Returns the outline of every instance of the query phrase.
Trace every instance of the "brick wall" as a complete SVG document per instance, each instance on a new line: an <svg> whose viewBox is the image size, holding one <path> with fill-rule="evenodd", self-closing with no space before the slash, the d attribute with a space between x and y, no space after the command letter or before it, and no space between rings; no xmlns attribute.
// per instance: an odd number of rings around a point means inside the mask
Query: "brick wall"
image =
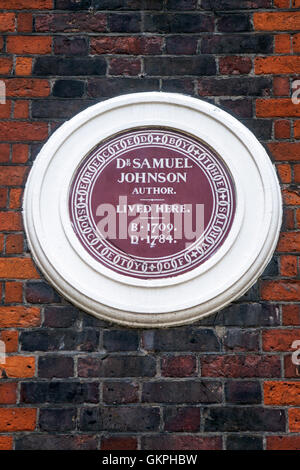
<svg viewBox="0 0 300 470"><path fill-rule="evenodd" d="M8 99L6 105L0 105L0 252L0 339L6 343L7 361L0 366L0 449L261 449L300 449L300 390L299 371L291 359L293 340L300 340L300 285L299 275L300 227L300 162L300 105L294 105L290 99L292 82L300 72L300 0L0 0L0 49L0 79L6 82ZM186 93L215 103L236 116L249 127L269 150L281 180L284 202L284 221L276 254L260 280L245 296L221 312L191 326L165 330L141 331L125 329L97 320L73 307L56 293L36 270L24 239L21 215L22 192L28 171L37 153L47 138L62 122L93 103L119 93L158 90Z"/></svg>

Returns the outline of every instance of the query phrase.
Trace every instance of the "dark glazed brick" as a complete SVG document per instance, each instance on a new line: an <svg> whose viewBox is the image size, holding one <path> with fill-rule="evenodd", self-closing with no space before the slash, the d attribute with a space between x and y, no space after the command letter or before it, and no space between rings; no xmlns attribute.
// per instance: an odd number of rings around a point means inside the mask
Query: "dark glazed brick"
<svg viewBox="0 0 300 470"><path fill-rule="evenodd" d="M237 302L253 302L260 301L259 285L257 281L244 295L237 300Z"/></svg>
<svg viewBox="0 0 300 470"><path fill-rule="evenodd" d="M157 14L146 14L145 19L145 32L166 33L187 33L210 32L214 30L214 21L212 16L201 14L172 14L161 13Z"/></svg>
<svg viewBox="0 0 300 470"><path fill-rule="evenodd" d="M141 6L141 0L93 0L93 6L95 9L102 10L140 10ZM147 3L150 3L149 8L152 9L152 4L159 3L159 9L161 6L161 0L153 0L149 2L146 0L142 0L147 6Z"/></svg>
<svg viewBox="0 0 300 470"><path fill-rule="evenodd" d="M105 75L107 66L105 59L101 57L93 58L67 58L46 56L44 57L38 57L36 60L33 71L33 75L40 76L80 76L101 75Z"/></svg>
<svg viewBox="0 0 300 470"><path fill-rule="evenodd" d="M193 10L197 8L197 0L167 0L167 6L166 4L167 9L172 10Z"/></svg>
<svg viewBox="0 0 300 470"><path fill-rule="evenodd" d="M181 54L190 55L195 54L197 49L197 45L198 39L194 37L182 36L173 36L171 37L167 37L166 40L166 53L169 54L173 54L177 55Z"/></svg>
<svg viewBox="0 0 300 470"><path fill-rule="evenodd" d="M83 382L85 383L66 381L53 381L51 382L25 382L21 383L21 402L26 403L43 403L47 402L52 403L98 403L99 399L99 384L95 382Z"/></svg>
<svg viewBox="0 0 300 470"><path fill-rule="evenodd" d="M243 53L266 54L272 52L273 40L271 36L263 34L257 35L240 35L236 34L234 35L219 35L203 37L201 45L201 52L205 54L214 54Z"/></svg>
<svg viewBox="0 0 300 470"><path fill-rule="evenodd" d="M106 358L102 362L102 368L101 375L104 377L151 377L155 375L156 369L156 363L155 358L148 356L111 356Z"/></svg>
<svg viewBox="0 0 300 470"><path fill-rule="evenodd" d="M155 408L133 406L131 407L122 407L116 408L112 407L102 408L101 413L102 424L103 428L102 429L106 431L127 432L155 431L159 429L160 419L159 408L155 407Z"/></svg>
<svg viewBox="0 0 300 470"><path fill-rule="evenodd" d="M41 304L55 303L60 302L60 297L56 291L47 283L43 281L27 281L25 285L25 297L27 302Z"/></svg>
<svg viewBox="0 0 300 470"><path fill-rule="evenodd" d="M137 332L133 330L127 330L110 330L104 331L103 342L104 348L108 351L135 351L138 349L139 341L139 337Z"/></svg>
<svg viewBox="0 0 300 470"><path fill-rule="evenodd" d="M32 104L32 116L36 118L49 119L61 119L70 118L74 115L96 103L91 100L80 99L76 100L68 99L70 100L60 100L54 99L52 100L35 100Z"/></svg>
<svg viewBox="0 0 300 470"><path fill-rule="evenodd" d="M67 328L75 325L78 318L79 311L74 307L70 306L50 306L45 308L44 315L44 319L43 326L45 327L60 328Z"/></svg>
<svg viewBox="0 0 300 470"><path fill-rule="evenodd" d="M263 450L263 441L262 437L254 436L238 436L232 435L227 437L226 444L226 450Z"/></svg>
<svg viewBox="0 0 300 470"><path fill-rule="evenodd" d="M193 356L184 356L167 356L162 358L161 363L161 373L163 376L176 377L186 377L196 375L196 358Z"/></svg>
<svg viewBox="0 0 300 470"><path fill-rule="evenodd" d="M93 0L55 0L55 9L62 10L66 9L67 10L82 10L90 8L92 5Z"/></svg>
<svg viewBox="0 0 300 470"><path fill-rule="evenodd" d="M184 78L182 79L168 79L162 80L162 88L161 86L162 91L170 92L187 94L192 96L195 92L194 82L192 79Z"/></svg>
<svg viewBox="0 0 300 470"><path fill-rule="evenodd" d="M145 67L145 73L149 76L176 76L193 75L197 76L202 75L214 75L216 72L216 65L214 56L204 55L199 56L183 57L147 57L144 59Z"/></svg>
<svg viewBox="0 0 300 470"><path fill-rule="evenodd" d="M148 91L159 91L159 80L155 79L146 79L124 78L104 78L102 79L95 79L89 80L88 87L88 92L89 96L96 98L97 97L113 97L120 94Z"/></svg>
<svg viewBox="0 0 300 470"><path fill-rule="evenodd" d="M219 1L211 0L202 0L201 7L204 9L216 11L217 10L235 10L248 9L269 8L272 6L272 0L217 0Z"/></svg>
<svg viewBox="0 0 300 470"><path fill-rule="evenodd" d="M164 409L164 430L170 432L198 432L200 429L200 408L194 407L168 407Z"/></svg>
<svg viewBox="0 0 300 470"><path fill-rule="evenodd" d="M135 403L139 401L138 391L139 387L137 383L129 382L124 382L112 381L110 382L105 382L103 385L103 402L111 404L118 404Z"/></svg>
<svg viewBox="0 0 300 470"><path fill-rule="evenodd" d="M279 275L279 269L278 262L278 258L274 256L265 269L262 275L262 277L275 277ZM267 138L266 139L267 141Z"/></svg>
<svg viewBox="0 0 300 470"><path fill-rule="evenodd" d="M257 404L261 403L262 398L261 387L259 382L253 381L228 381L225 386L225 399L227 403L236 404Z"/></svg>
<svg viewBox="0 0 300 470"><path fill-rule="evenodd" d="M85 86L84 82L76 80L57 80L54 85L52 92L52 95L56 97L67 98L71 98L82 97L84 93Z"/></svg>
<svg viewBox="0 0 300 470"><path fill-rule="evenodd" d="M227 33L236 32L243 32L252 31L252 26L249 15L241 14L231 14L229 15L225 15L217 20L217 27L219 32L229 32Z"/></svg>
<svg viewBox="0 0 300 470"><path fill-rule="evenodd" d="M100 409L98 408L85 408L81 409L80 427L82 431L101 431L130 432L153 431L158 430L160 421L159 408L152 408L137 406L123 407L104 407Z"/></svg>
<svg viewBox="0 0 300 470"><path fill-rule="evenodd" d="M74 361L72 357L68 357L63 355L48 355L39 357L38 364L38 373L39 377L44 378L54 378L52 377L60 378L64 378L73 377L74 373Z"/></svg>
<svg viewBox="0 0 300 470"><path fill-rule="evenodd" d="M226 331L224 338L224 342L225 350L232 351L258 351L259 345L260 332L258 331L241 330L236 328L234 328Z"/></svg>
<svg viewBox="0 0 300 470"><path fill-rule="evenodd" d="M86 38L82 37L77 37L56 36L54 39L54 54L71 55L88 55L88 42Z"/></svg>
<svg viewBox="0 0 300 470"><path fill-rule="evenodd" d="M250 77L239 78L232 77L234 78L203 78L198 81L198 92L200 96L205 96L209 95L214 96L266 96L270 95L272 87L272 80L264 77L256 77L258 78Z"/></svg>
<svg viewBox="0 0 300 470"><path fill-rule="evenodd" d="M217 403L222 401L222 387L219 382L211 381L188 380L180 381L164 381L147 382L143 384L143 388L142 401L150 403Z"/></svg>
<svg viewBox="0 0 300 470"><path fill-rule="evenodd" d="M137 438L135 437L127 437L118 436L114 437L103 437L101 440L101 450L137 450L138 443L137 442Z"/></svg>
<svg viewBox="0 0 300 470"><path fill-rule="evenodd" d="M180 352L182 351L215 352L220 350L220 346L219 341L215 333L212 329L204 329L189 327L183 328L173 328L165 330L145 331L143 334L143 344L145 349L156 351L173 351Z"/></svg>
<svg viewBox="0 0 300 470"><path fill-rule="evenodd" d="M272 135L272 121L265 119L244 119L240 121L248 128L248 129L254 133L257 138L263 140L267 140L271 139ZM273 275L273 274L269 274L270 270L272 272L278 271L278 262L276 268L274 260L274 265L272 261L266 269L264 275Z"/></svg>
<svg viewBox="0 0 300 470"><path fill-rule="evenodd" d="M214 315L212 315L200 321L200 323L204 325L227 326L254 327L259 326L280 326L280 314L279 307L275 305L263 302L261 303L242 303L233 304Z"/></svg>
<svg viewBox="0 0 300 470"><path fill-rule="evenodd" d="M94 436L86 435L55 435L33 434L29 434L21 437L16 437L16 450L96 450L98 445L98 438Z"/></svg>
<svg viewBox="0 0 300 470"><path fill-rule="evenodd" d="M231 407L221 408L212 408L205 410L205 419L204 428L205 432L244 432L248 431L275 432L285 432L285 415L284 410L274 409L243 407L239 408Z"/></svg>
<svg viewBox="0 0 300 470"><path fill-rule="evenodd" d="M240 117L247 118L252 117L253 113L252 106L253 104L251 100L246 98L244 99L231 100L229 99L221 99L220 102L220 107L221 107L231 114L236 117Z"/></svg>
<svg viewBox="0 0 300 470"><path fill-rule="evenodd" d="M76 408L70 408L66 409L56 408L52 409L42 408L39 415L39 424L40 430L45 431L57 431L62 432L67 431L74 430L76 426L76 420L77 412Z"/></svg>
<svg viewBox="0 0 300 470"><path fill-rule="evenodd" d="M108 25L110 32L120 32L124 33L139 32L141 31L141 17L140 13L132 13L130 14L112 14L108 16Z"/></svg>
<svg viewBox="0 0 300 470"><path fill-rule="evenodd" d="M70 351L74 350L81 351L96 351L99 346L99 331L93 330L76 331L60 329L58 330L50 330L43 329L39 330L23 331L20 336L21 347L23 351L54 351L59 350L64 351L68 350Z"/></svg>

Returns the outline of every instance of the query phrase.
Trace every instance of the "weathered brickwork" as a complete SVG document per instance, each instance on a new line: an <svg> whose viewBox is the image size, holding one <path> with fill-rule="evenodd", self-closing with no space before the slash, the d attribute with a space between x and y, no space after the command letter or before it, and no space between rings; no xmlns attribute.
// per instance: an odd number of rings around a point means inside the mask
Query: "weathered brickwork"
<svg viewBox="0 0 300 470"><path fill-rule="evenodd" d="M7 364L0 364L0 449L300 449L300 368L292 362L293 343L300 339L300 289L299 266L300 240L300 104L292 103L293 82L300 78L300 1L294 0L0 0L0 79L6 83L7 103L0 105L0 339L6 343ZM183 93L215 103L234 115L253 131L267 149L277 169L282 186L284 217L279 243L274 257L257 284L242 298L219 313L188 327L146 331L125 329L97 320L75 308L57 294L36 269L25 240L21 215L22 193L29 169L43 143L61 123L92 104L121 93L158 90Z"/></svg>

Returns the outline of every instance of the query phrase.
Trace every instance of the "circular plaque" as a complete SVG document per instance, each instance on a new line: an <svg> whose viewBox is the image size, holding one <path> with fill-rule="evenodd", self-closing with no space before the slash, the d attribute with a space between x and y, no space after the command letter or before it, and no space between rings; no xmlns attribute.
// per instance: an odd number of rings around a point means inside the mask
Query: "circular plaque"
<svg viewBox="0 0 300 470"><path fill-rule="evenodd" d="M252 133L233 117L212 105L190 97L165 93L138 93L112 99L89 108L59 128L43 148L35 162L27 182L24 200L24 221L29 243L35 260L50 282L73 303L98 317L135 327L164 327L192 322L221 308L244 293L257 279L269 261L276 246L281 220L281 197L276 174L265 151Z"/></svg>

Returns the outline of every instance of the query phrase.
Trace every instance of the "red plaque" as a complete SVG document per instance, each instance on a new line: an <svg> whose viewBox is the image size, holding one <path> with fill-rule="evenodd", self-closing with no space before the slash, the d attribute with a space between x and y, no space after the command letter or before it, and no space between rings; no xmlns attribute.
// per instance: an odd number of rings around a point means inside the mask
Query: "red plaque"
<svg viewBox="0 0 300 470"><path fill-rule="evenodd" d="M154 279L174 277L194 269L205 262L222 246L231 228L235 211L235 191L233 182L227 167L218 155L204 143L189 135L166 128L141 128L121 133L99 144L91 153L86 156L78 169L72 182L69 199L70 216L74 230L81 243L90 255L100 263L118 273L128 276L143 279Z"/></svg>

